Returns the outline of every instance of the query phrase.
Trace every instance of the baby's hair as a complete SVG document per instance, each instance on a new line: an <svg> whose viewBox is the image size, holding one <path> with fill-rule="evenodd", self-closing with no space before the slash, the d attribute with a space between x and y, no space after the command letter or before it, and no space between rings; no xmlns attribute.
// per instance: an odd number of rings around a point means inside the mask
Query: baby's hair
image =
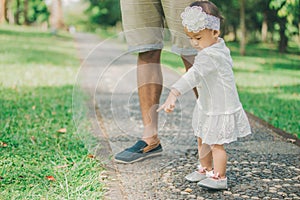
<svg viewBox="0 0 300 200"><path fill-rule="evenodd" d="M215 4L209 1L197 1L192 3L191 2L190 7L197 6L201 7L204 12L210 15L212 15L219 18L221 22L224 19L219 10Z"/></svg>

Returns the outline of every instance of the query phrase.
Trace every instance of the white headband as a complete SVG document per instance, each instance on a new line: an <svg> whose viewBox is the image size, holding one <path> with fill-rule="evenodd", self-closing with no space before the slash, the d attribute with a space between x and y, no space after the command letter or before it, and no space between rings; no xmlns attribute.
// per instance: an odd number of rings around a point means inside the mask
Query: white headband
<svg viewBox="0 0 300 200"><path fill-rule="evenodd" d="M204 12L200 6L194 6L192 7L186 7L184 11L184 12L181 13L182 23L183 26L187 28L189 32L193 32L196 33L206 28L214 30L220 30L220 20L219 18L208 14Z"/></svg>

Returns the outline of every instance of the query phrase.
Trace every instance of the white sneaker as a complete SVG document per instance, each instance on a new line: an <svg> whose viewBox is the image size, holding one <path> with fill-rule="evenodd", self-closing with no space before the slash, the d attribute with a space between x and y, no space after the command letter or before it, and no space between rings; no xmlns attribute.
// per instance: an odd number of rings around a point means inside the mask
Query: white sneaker
<svg viewBox="0 0 300 200"><path fill-rule="evenodd" d="M217 175L215 175L209 178L205 179L204 179L196 184L200 185L198 186L205 187L211 189L215 189L219 190L226 189L228 188L227 181L227 177L223 179L222 179Z"/></svg>
<svg viewBox="0 0 300 200"><path fill-rule="evenodd" d="M185 175L185 179L191 182L198 182L205 179L206 177L207 179L206 174L199 173L198 171L195 171L191 173L186 176Z"/></svg>
<svg viewBox="0 0 300 200"><path fill-rule="evenodd" d="M203 168L200 166L198 166L199 170L197 171L195 171L191 173L186 176L185 175L185 179L191 182L198 182L207 178L213 176L213 170L209 171L208 171L204 168Z"/></svg>

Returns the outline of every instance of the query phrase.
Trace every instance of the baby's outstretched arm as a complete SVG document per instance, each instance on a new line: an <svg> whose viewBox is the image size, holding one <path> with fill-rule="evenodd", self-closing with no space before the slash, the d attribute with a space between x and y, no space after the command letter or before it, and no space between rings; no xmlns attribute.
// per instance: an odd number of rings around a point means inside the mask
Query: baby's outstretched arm
<svg viewBox="0 0 300 200"><path fill-rule="evenodd" d="M158 112L162 110L163 110L168 113L173 111L174 110L176 101L178 96L180 96L180 92L177 90L173 88L170 92L167 99L166 100L156 111Z"/></svg>

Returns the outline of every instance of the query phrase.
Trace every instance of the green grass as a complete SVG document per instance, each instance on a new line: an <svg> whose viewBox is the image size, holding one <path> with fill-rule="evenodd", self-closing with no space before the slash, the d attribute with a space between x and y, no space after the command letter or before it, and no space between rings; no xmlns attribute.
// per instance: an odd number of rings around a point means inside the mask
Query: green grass
<svg viewBox="0 0 300 200"><path fill-rule="evenodd" d="M300 138L300 112L300 56L299 45L289 49L291 53L281 54L278 53L274 44L253 44L247 46L247 56L240 56L238 44L234 43L228 43L228 47L230 48L234 63L234 73L241 101L245 109L249 112L268 122L274 126L283 130ZM164 50L162 58L163 63L173 68L183 74L184 70L182 62L179 57Z"/></svg>
<svg viewBox="0 0 300 200"><path fill-rule="evenodd" d="M86 142L87 140L91 147L96 140L88 130L89 122L85 117L81 119L83 125L78 130L73 121L74 115L72 108L73 87L80 62L76 57L77 53L73 40L67 33L62 33L56 36L29 28L25 28L4 26L0 28L1 45L0 50L0 103L1 107L0 124L0 199L102 199L104 191L104 185L101 181L101 174L104 170L99 162L90 156ZM57 131L62 128L66 128L65 134ZM55 180L48 180L46 176L53 176Z"/></svg>

